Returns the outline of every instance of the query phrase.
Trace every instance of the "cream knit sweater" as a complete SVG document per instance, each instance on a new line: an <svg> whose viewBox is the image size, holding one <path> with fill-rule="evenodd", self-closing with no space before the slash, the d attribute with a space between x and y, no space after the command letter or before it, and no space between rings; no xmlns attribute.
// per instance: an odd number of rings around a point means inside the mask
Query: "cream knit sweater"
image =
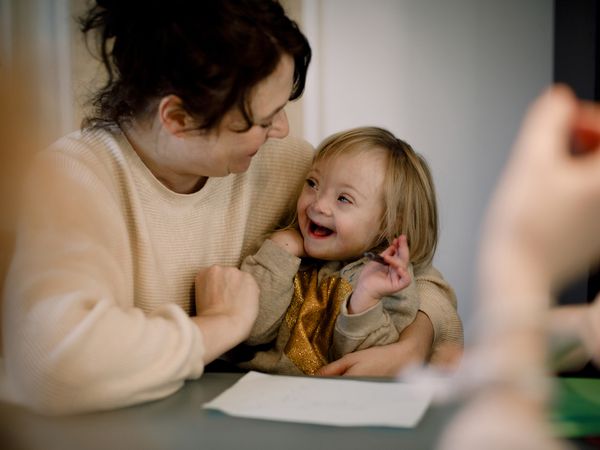
<svg viewBox="0 0 600 450"><path fill-rule="evenodd" d="M185 380L197 378L203 373L203 345L201 333L188 317L194 313L194 278L199 268L215 264L238 266L246 255L256 250L264 237L291 206L314 153L311 145L298 139L271 140L263 146L245 174L209 179L201 191L187 195L171 192L153 176L118 130L75 133L64 138L37 157L27 184L24 209L18 232L16 253L10 270L5 295L4 336L7 373L19 399L33 408L48 413L65 413L114 408L167 396L180 388Z"/></svg>

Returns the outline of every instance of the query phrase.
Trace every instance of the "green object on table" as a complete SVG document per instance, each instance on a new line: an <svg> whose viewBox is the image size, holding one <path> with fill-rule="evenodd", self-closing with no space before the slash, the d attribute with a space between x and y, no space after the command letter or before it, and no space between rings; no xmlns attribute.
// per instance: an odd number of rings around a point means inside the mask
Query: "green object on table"
<svg viewBox="0 0 600 450"><path fill-rule="evenodd" d="M558 436L566 438L574 438L600 436L600 379L588 378L555 378L555 395L552 407L551 419Z"/></svg>

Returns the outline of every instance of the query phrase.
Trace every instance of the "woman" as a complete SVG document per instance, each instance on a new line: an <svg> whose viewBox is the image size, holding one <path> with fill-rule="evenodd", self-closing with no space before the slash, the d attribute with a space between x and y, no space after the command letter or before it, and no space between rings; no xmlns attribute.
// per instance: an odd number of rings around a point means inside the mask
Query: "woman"
<svg viewBox="0 0 600 450"><path fill-rule="evenodd" d="M524 122L512 155L493 197L484 225L480 252L479 271L481 320L479 338L475 347L467 352L463 373L456 374L475 390L469 402L447 429L441 441L442 449L557 449L568 447L555 440L547 420L550 395L548 360L568 356L560 362L565 367L574 367L589 360L600 365L600 301L597 297L592 304L550 308L554 296L571 281L597 262L600 255L600 233L600 107L577 100L567 87L557 86L548 90L532 106ZM555 347L547 344L549 334L552 338Z"/></svg>
<svg viewBox="0 0 600 450"><path fill-rule="evenodd" d="M258 289L253 279L235 268L284 217L310 163L313 149L302 140L287 138L288 126L284 106L301 95L311 54L308 42L277 2L228 0L193 2L178 0L145 2L143 15L129 2L101 0L82 20L83 32L99 32L101 55L109 76L106 86L94 97L95 112L86 122L82 131L65 137L37 157L28 180L16 251L7 283L4 320L6 369L22 402L45 413L64 413L113 408L167 396L180 388L185 380L199 378L205 365L246 338L256 315ZM438 295L429 297L432 320L438 330L447 325L446 310L456 314L447 284L440 288L424 279ZM409 326L427 352L431 347L432 323Z"/></svg>

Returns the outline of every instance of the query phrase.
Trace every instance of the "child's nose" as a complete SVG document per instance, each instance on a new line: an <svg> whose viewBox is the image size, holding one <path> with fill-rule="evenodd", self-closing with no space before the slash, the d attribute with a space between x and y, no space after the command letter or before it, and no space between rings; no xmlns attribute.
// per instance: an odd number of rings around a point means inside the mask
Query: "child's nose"
<svg viewBox="0 0 600 450"><path fill-rule="evenodd" d="M313 207L314 211L325 215L330 215L331 213L331 209L330 204L327 198L328 197L326 197L322 195L318 195L315 200L313 204Z"/></svg>

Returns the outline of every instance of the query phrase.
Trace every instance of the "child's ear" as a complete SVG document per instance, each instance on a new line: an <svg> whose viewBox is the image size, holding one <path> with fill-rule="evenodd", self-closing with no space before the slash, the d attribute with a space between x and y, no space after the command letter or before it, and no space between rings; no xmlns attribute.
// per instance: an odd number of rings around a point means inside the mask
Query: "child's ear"
<svg viewBox="0 0 600 450"><path fill-rule="evenodd" d="M158 107L158 113L160 121L164 128L170 133L176 136L180 136L183 132L188 131L193 127L194 122L192 118L183 107L183 102L177 95L169 95L162 98Z"/></svg>

